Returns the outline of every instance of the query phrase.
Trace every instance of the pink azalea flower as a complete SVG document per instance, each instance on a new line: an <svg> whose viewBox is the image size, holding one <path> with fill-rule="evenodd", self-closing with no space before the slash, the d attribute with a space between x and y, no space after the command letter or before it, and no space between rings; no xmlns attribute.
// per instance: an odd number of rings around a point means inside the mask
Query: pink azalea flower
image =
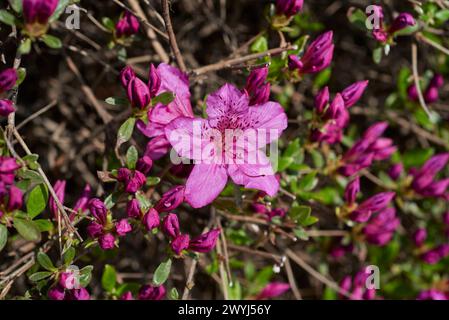
<svg viewBox="0 0 449 320"><path fill-rule="evenodd" d="M170 144L165 135L165 128L170 122L179 117L194 117L190 101L189 80L187 74L183 73L178 69L162 62L157 68L156 72L159 76L161 84L155 95L156 96L164 92L172 92L175 96L173 101L166 106L160 103L148 111L148 125L141 121L137 121L137 127L143 135L153 139L147 145L145 154L154 160L157 160L167 153L170 147Z"/></svg>
<svg viewBox="0 0 449 320"><path fill-rule="evenodd" d="M283 109L278 103L270 102L250 107L248 96L232 85L226 84L217 91L209 95L206 103L208 119L185 117L180 117L172 121L165 129L166 136L177 153L182 157L195 160L195 165L186 183L185 199L193 208L200 208L212 202L225 187L229 176L236 184L264 191L271 196L275 195L279 187L279 183L276 178L270 162L261 149L278 138L287 127L287 117Z"/></svg>

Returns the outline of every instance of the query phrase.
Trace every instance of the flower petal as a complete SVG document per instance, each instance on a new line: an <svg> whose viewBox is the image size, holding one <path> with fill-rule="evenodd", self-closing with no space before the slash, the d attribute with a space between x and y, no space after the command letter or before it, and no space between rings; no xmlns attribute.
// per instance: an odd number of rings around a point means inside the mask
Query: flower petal
<svg viewBox="0 0 449 320"><path fill-rule="evenodd" d="M230 84L225 84L220 88L216 91L208 96L206 103L207 107L206 111L210 119L222 116L228 114L233 114L245 112L248 108L249 102L249 97L244 93L234 86Z"/></svg>

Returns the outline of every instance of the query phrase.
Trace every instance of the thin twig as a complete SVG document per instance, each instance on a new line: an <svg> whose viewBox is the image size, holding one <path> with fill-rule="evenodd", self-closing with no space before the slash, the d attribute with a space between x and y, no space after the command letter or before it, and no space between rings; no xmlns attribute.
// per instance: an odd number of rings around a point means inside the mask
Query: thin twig
<svg viewBox="0 0 449 320"><path fill-rule="evenodd" d="M445 54L449 56L449 49L448 49L441 45L431 40L424 36L420 33L417 33L415 38L435 48Z"/></svg>
<svg viewBox="0 0 449 320"><path fill-rule="evenodd" d="M16 126L16 129L19 130L23 127L28 123L32 121L47 111L55 106L58 102L57 100L53 100L52 102L40 109L36 112L31 115L20 123L20 124Z"/></svg>
<svg viewBox="0 0 449 320"><path fill-rule="evenodd" d="M172 22L171 21L169 5L168 0L161 0L162 9L162 13L165 23L166 29L168 34L170 45L178 65L181 70L181 71L186 72L187 69L183 58L180 51L177 43L175 34L173 30Z"/></svg>
<svg viewBox="0 0 449 320"><path fill-rule="evenodd" d="M416 43L412 43L412 63L413 75L414 81L418 96L421 107L422 107L430 119L432 116L425 102L420 85L419 79L418 68L418 67L417 47Z"/></svg>
<svg viewBox="0 0 449 320"><path fill-rule="evenodd" d="M290 258L286 258L284 263L285 265L285 269L290 286L294 295L297 300L302 300L302 297L300 292L297 286L291 266L289 259Z"/></svg>

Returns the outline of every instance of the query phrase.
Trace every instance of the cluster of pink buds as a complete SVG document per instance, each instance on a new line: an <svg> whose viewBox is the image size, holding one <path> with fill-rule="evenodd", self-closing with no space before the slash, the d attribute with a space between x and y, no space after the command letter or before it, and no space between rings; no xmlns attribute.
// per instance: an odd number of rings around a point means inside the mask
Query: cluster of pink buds
<svg viewBox="0 0 449 320"><path fill-rule="evenodd" d="M59 0L23 0L23 15L26 33L31 37L39 37L46 33L48 29L49 20L55 11L58 5Z"/></svg>
<svg viewBox="0 0 449 320"><path fill-rule="evenodd" d="M69 271L62 272L59 276L58 282L53 287L49 289L47 295L50 300L90 300L90 295L88 291L84 287L80 287L77 283L78 279L76 279L77 275L72 271L68 270Z"/></svg>
<svg viewBox="0 0 449 320"><path fill-rule="evenodd" d="M105 205L101 200L94 198L89 201L88 206L90 213L93 215L94 219L87 228L87 232L91 238L97 239L100 246L103 250L108 250L114 248L116 242L116 238L123 236L133 230L127 219L122 219L118 221L113 220L111 212L107 209Z"/></svg>
<svg viewBox="0 0 449 320"><path fill-rule="evenodd" d="M424 99L426 103L432 103L436 102L439 98L439 91L441 87L442 87L444 83L444 79L442 75L438 74L435 74L429 83L423 94ZM415 85L416 84L411 84L408 89L408 98L413 101L418 101L418 91Z"/></svg>
<svg viewBox="0 0 449 320"><path fill-rule="evenodd" d="M268 102L270 94L271 85L267 81L268 74L269 70L268 67L263 67L252 70L250 74L247 79L245 89L244 89L250 98L249 106L255 105L262 104Z"/></svg>
<svg viewBox="0 0 449 320"><path fill-rule="evenodd" d="M389 243L400 224L400 222L396 215L396 211L395 208L386 208L379 212L376 216L371 218L367 223L362 230L362 234L363 233L367 242L371 244L379 246L383 246Z"/></svg>
<svg viewBox="0 0 449 320"><path fill-rule="evenodd" d="M434 156L427 161L422 167L418 169L412 168L408 173L413 177L412 184L412 188L415 193L421 196L426 197L438 197L449 198L449 194L447 192L449 185L449 178L442 179L440 180L436 180L436 176L446 165L449 160L449 153L445 153Z"/></svg>
<svg viewBox="0 0 449 320"><path fill-rule="evenodd" d="M165 297L166 293L166 289L163 285L159 286L145 285L139 289L138 296L137 295L138 300L161 300ZM120 300L134 300L134 297L131 291L126 291L120 298Z"/></svg>
<svg viewBox="0 0 449 320"><path fill-rule="evenodd" d="M304 0L276 0L276 13L279 15L284 15L288 17L294 16L295 15L300 12L303 6Z"/></svg>
<svg viewBox="0 0 449 320"><path fill-rule="evenodd" d="M135 169L123 168L119 168L117 172L117 181L123 184L125 192L130 194L134 194L145 185L146 181L146 177L149 172L152 168L153 162L151 158L147 156L144 156L137 161Z"/></svg>
<svg viewBox="0 0 449 320"><path fill-rule="evenodd" d="M10 68L0 72L0 95L12 89L15 85L18 79L18 76L16 70L12 68ZM12 101L7 99L0 99L0 116L7 117L11 113L15 111Z"/></svg>
<svg viewBox="0 0 449 320"><path fill-rule="evenodd" d="M374 213L379 212L379 213L387 209L387 207L395 196L395 192L385 192L377 194L369 198L360 204L356 204L356 197L360 189L360 181L359 177L357 177L349 183L346 188L344 197L345 199L347 212L352 220L358 222L367 222L371 217ZM384 218L380 219L378 223L384 220L386 220L382 222L390 221L390 219L386 217L391 217L391 213L384 213ZM393 215L394 217L394 210Z"/></svg>
<svg viewBox="0 0 449 320"><path fill-rule="evenodd" d="M334 100L330 103L329 87L324 87L317 95L315 98L315 112L317 123L312 129L311 136L311 140L315 142L324 142L332 144L342 141L343 131L349 123L349 114L348 109L356 103L360 99L368 84L368 81L361 81L353 84L342 91L335 96Z"/></svg>
<svg viewBox="0 0 449 320"><path fill-rule="evenodd" d="M5 218L3 217L8 217L10 213L21 208L23 204L23 194L20 189L13 185L7 185L3 182L0 182L0 219Z"/></svg>
<svg viewBox="0 0 449 320"><path fill-rule="evenodd" d="M220 229L214 229L199 236L191 240L190 239L189 235L180 233L178 217L174 214L170 212L164 219L162 223L162 229L165 235L171 239L170 246L173 251L176 255L180 255L184 250L192 251L202 253L208 252L214 248L216 244L217 239L220 233Z"/></svg>
<svg viewBox="0 0 449 320"><path fill-rule="evenodd" d="M139 31L140 24L138 20L133 14L128 11L125 11L121 16L121 17L118 21L115 27L115 34L116 38L125 38L129 37L138 33Z"/></svg>
<svg viewBox="0 0 449 320"><path fill-rule="evenodd" d="M394 19L393 23L389 26L384 26L384 16L382 6L373 6L374 8L375 21L378 22L378 25L374 25L372 33L373 37L379 42L383 44L391 43L397 32L398 32L410 26L414 26L416 24L415 20L411 14L407 13L401 13Z"/></svg>
<svg viewBox="0 0 449 320"><path fill-rule="evenodd" d="M339 173L345 176L351 176L366 168L370 167L374 160L379 161L387 159L396 151L396 147L393 145L393 141L390 139L381 137L388 126L387 122L379 122L368 128L363 135L362 139L358 140L346 153L341 160L339 171Z"/></svg>
<svg viewBox="0 0 449 320"><path fill-rule="evenodd" d="M288 65L290 70L293 71L298 70L299 75L304 74L308 74L320 72L328 67L332 61L334 49L333 38L333 31L329 31L319 36L315 41L314 41L309 45L304 54L301 58L295 55L289 55L288 60Z"/></svg>
<svg viewBox="0 0 449 320"><path fill-rule="evenodd" d="M437 245L429 249L425 243L427 239L427 230L424 228L419 228L412 234L412 240L414 244L419 250L420 257L425 263L430 264L436 264L441 260L449 256L449 244L445 243ZM443 222L446 228L445 232L447 236L447 234L449 223L449 213L445 213L443 216Z"/></svg>
<svg viewBox="0 0 449 320"><path fill-rule="evenodd" d="M366 285L366 281L370 273L365 269L360 270L353 278L350 276L345 276L340 284L340 288L351 295L349 297L341 295L340 298L344 299L344 298L352 300L372 300L376 299L376 289L368 289Z"/></svg>
<svg viewBox="0 0 449 320"><path fill-rule="evenodd" d="M147 83L143 82L140 78L137 77L134 71L131 67L126 67L122 70L121 75L121 81L122 85L126 91L127 95L132 107L139 109L143 109L147 108L150 104L152 98L155 97L161 85L161 81L160 76L156 68L152 65L150 65L149 79Z"/></svg>

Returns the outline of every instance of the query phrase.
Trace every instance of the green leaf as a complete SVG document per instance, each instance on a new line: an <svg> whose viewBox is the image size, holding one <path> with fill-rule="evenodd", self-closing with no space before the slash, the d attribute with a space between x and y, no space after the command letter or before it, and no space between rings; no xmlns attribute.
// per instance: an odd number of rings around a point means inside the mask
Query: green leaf
<svg viewBox="0 0 449 320"><path fill-rule="evenodd" d="M50 220L46 219L36 219L38 220L33 220L34 224L36 225L40 232L49 232L54 229L53 223Z"/></svg>
<svg viewBox="0 0 449 320"><path fill-rule="evenodd" d="M297 238L302 239L300 240L305 240L305 241L309 239L309 237L307 233L303 228L300 227L295 229L294 228L293 232Z"/></svg>
<svg viewBox="0 0 449 320"><path fill-rule="evenodd" d="M121 97L109 97L104 101L107 103L111 105L118 106L127 106L129 105L129 101L125 98Z"/></svg>
<svg viewBox="0 0 449 320"><path fill-rule="evenodd" d="M151 207L151 203L148 198L147 198L143 192L139 191L135 194L137 200L138 200L141 210L145 212Z"/></svg>
<svg viewBox="0 0 449 320"><path fill-rule="evenodd" d="M117 141L117 145L119 146L125 142L129 141L133 133L136 120L136 118L132 117L131 117L125 121L120 127L118 132Z"/></svg>
<svg viewBox="0 0 449 320"><path fill-rule="evenodd" d="M103 274L101 280L102 285L103 289L107 291L108 292L112 292L115 287L116 283L116 272L113 266L107 264L104 268Z"/></svg>
<svg viewBox="0 0 449 320"><path fill-rule="evenodd" d="M23 179L28 180L29 180L33 183L40 184L44 182L43 178L42 177L39 173L35 171L23 168L18 171L19 176Z"/></svg>
<svg viewBox="0 0 449 320"><path fill-rule="evenodd" d="M80 270L80 275L79 282L82 287L86 287L89 283L92 277L92 273L93 267L92 265L88 265Z"/></svg>
<svg viewBox="0 0 449 320"><path fill-rule="evenodd" d="M292 206L292 207L289 212L289 216L297 223L301 224L310 217L311 211L312 210L311 207L300 205L302 206Z"/></svg>
<svg viewBox="0 0 449 320"><path fill-rule="evenodd" d="M75 257L76 251L74 247L71 247L67 249L63 256L63 260L65 265L70 265L73 261Z"/></svg>
<svg viewBox="0 0 449 320"><path fill-rule="evenodd" d="M302 221L301 225L304 227L310 226L318 222L319 220L318 218L313 216L311 216L307 217L304 221Z"/></svg>
<svg viewBox="0 0 449 320"><path fill-rule="evenodd" d="M154 186L160 183L161 179L158 177L153 177L149 176L151 177L147 177L146 184L148 187L153 186Z"/></svg>
<svg viewBox="0 0 449 320"><path fill-rule="evenodd" d="M326 85L329 81L331 77L332 71L332 69L331 68L327 68L322 71L318 73L314 80L314 87L316 88L320 88Z"/></svg>
<svg viewBox="0 0 449 320"><path fill-rule="evenodd" d="M5 246L7 242L8 235L8 231L6 226L2 224L0 224L0 252L2 251Z"/></svg>
<svg viewBox="0 0 449 320"><path fill-rule="evenodd" d="M435 17L438 21L439 23L443 23L449 20L449 9L445 9L438 11L435 15Z"/></svg>
<svg viewBox="0 0 449 320"><path fill-rule="evenodd" d="M48 255L43 252L39 252L37 255L37 260L40 265L45 269L49 271L53 271L57 270L53 264L51 260Z"/></svg>
<svg viewBox="0 0 449 320"><path fill-rule="evenodd" d="M60 16L64 13L65 9L69 4L70 0L59 0L58 4L55 11L49 20L50 23L55 21L59 19Z"/></svg>
<svg viewBox="0 0 449 320"><path fill-rule="evenodd" d="M36 224L32 221L30 221L20 218L15 217L13 220L13 224L18 233L26 240L35 242L39 242L41 239L41 234L39 229Z"/></svg>
<svg viewBox="0 0 449 320"><path fill-rule="evenodd" d="M264 52L268 50L268 42L267 38L263 35L261 35L253 42L250 48L251 52L256 53Z"/></svg>
<svg viewBox="0 0 449 320"><path fill-rule="evenodd" d="M17 13L21 13L22 11L22 1L24 0L9 0L10 5L15 12Z"/></svg>
<svg viewBox="0 0 449 320"><path fill-rule="evenodd" d="M43 42L47 45L47 47L54 49L59 49L62 47L62 43L60 39L56 37L51 35L46 34L41 37L41 38Z"/></svg>
<svg viewBox="0 0 449 320"><path fill-rule="evenodd" d="M20 53L24 55L28 54L31 50L31 46L32 42L30 38L26 38L20 45L19 50Z"/></svg>
<svg viewBox="0 0 449 320"><path fill-rule="evenodd" d="M27 212L31 219L32 219L38 215L42 212L43 212L46 207L48 200L48 192L47 188L45 184L40 184L33 188L28 196L28 198L26 204Z"/></svg>
<svg viewBox="0 0 449 320"><path fill-rule="evenodd" d="M170 273L172 262L170 258L166 261L161 263L156 270L153 276L153 284L157 286L159 286L166 282Z"/></svg>
<svg viewBox="0 0 449 320"><path fill-rule="evenodd" d="M160 103L164 105L167 105L173 101L175 97L173 92L170 92L166 91L168 92L163 92L151 100L151 103L153 106L157 104L158 103Z"/></svg>
<svg viewBox="0 0 449 320"><path fill-rule="evenodd" d="M363 30L366 29L366 24L365 22L367 18L365 12L360 9L356 9L351 12L350 13L348 16L349 21L353 24L358 28Z"/></svg>
<svg viewBox="0 0 449 320"><path fill-rule="evenodd" d="M373 61L377 64L379 64L381 62L383 54L383 48L381 47L377 47L379 48L374 49L372 54L373 58Z"/></svg>
<svg viewBox="0 0 449 320"><path fill-rule="evenodd" d="M112 193L105 198L104 203L107 209L112 209L110 208L114 207L118 200L120 196L120 193L116 192Z"/></svg>
<svg viewBox="0 0 449 320"><path fill-rule="evenodd" d="M111 31L114 31L115 29L115 24L112 19L111 19L108 17L103 17L102 19L102 23L104 27Z"/></svg>
<svg viewBox="0 0 449 320"><path fill-rule="evenodd" d="M169 299L172 300L178 300L179 298L179 294L176 288L172 288L169 292Z"/></svg>
<svg viewBox="0 0 449 320"><path fill-rule="evenodd" d="M0 22L2 22L5 24L10 26L14 26L15 24L15 18L12 14L5 10L0 10Z"/></svg>
<svg viewBox="0 0 449 320"><path fill-rule="evenodd" d="M136 168L136 164L138 160L138 152L135 146L130 146L127 151L126 156L126 163L128 168L130 169L134 169Z"/></svg>
<svg viewBox="0 0 449 320"><path fill-rule="evenodd" d="M299 188L305 191L310 191L314 189L318 182L318 180L316 177L316 173L315 171L308 174L300 180L299 184Z"/></svg>
<svg viewBox="0 0 449 320"><path fill-rule="evenodd" d="M45 279L49 277L54 273L49 271L45 271L43 272L37 272L29 276L30 281L35 282L37 282L41 280Z"/></svg>

